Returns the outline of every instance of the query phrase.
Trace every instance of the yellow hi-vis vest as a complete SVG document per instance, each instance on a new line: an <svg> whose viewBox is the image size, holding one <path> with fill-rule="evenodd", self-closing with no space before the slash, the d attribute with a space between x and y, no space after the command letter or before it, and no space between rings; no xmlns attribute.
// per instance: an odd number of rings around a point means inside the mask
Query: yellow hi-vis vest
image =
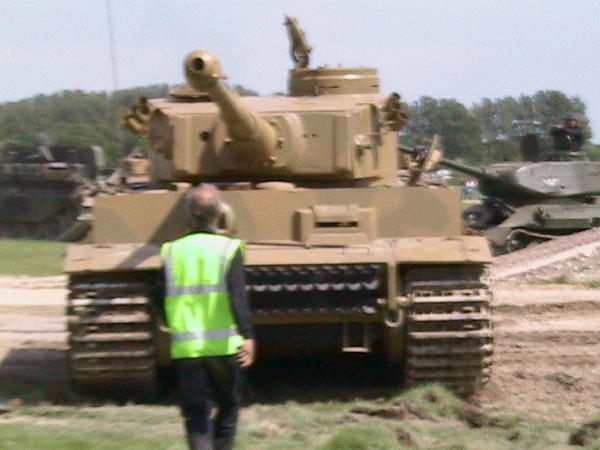
<svg viewBox="0 0 600 450"><path fill-rule="evenodd" d="M166 286L165 307L166 320L170 330L171 342L171 357L175 359L231 355L236 354L244 339L238 332L226 284L226 275L233 257L239 248L243 250L243 243L239 240L212 234L199 233L185 236L177 240L163 244L161 251L161 257L164 265Z"/></svg>

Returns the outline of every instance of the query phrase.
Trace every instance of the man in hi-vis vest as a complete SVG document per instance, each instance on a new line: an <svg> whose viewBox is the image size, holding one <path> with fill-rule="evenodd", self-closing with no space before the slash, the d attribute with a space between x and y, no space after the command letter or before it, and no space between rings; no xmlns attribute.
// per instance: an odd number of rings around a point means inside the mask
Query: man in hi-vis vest
<svg viewBox="0 0 600 450"><path fill-rule="evenodd" d="M187 193L184 202L194 231L174 241L165 243L161 249L165 280L164 312L171 339L171 353L179 385L181 411L184 419L190 449L232 449L236 429L240 399L240 367L249 367L254 361L255 349L246 290L243 263L244 247L242 241L217 234L215 227L223 205L215 186L203 184ZM209 401L212 397L215 401L217 412L211 427L211 410Z"/></svg>

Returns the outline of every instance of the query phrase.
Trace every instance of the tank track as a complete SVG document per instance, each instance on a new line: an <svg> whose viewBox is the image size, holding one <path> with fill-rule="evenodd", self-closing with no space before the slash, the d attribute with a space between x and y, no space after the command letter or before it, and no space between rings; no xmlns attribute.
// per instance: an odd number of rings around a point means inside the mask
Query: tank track
<svg viewBox="0 0 600 450"><path fill-rule="evenodd" d="M44 240L59 240L64 233L68 230L76 223L79 212L79 208L69 208L62 211L51 218L41 222L0 222L0 238L17 239Z"/></svg>
<svg viewBox="0 0 600 450"><path fill-rule="evenodd" d="M489 379L491 373L493 342L490 301L492 296L488 287L481 279L483 268L479 266L470 266L458 267L442 266L434 268L414 268L406 272L405 283L410 305L407 312L406 376L409 383L428 381L438 381L448 385L463 395L471 395L483 386Z"/></svg>
<svg viewBox="0 0 600 450"><path fill-rule="evenodd" d="M151 400L155 397L157 390L157 368L154 345L156 333L152 301L148 293L153 280L145 274L117 274L100 274L72 276L69 285L70 290L67 307L69 338L69 365L71 378L78 389L90 394L100 394L107 397L124 397L142 400Z"/></svg>

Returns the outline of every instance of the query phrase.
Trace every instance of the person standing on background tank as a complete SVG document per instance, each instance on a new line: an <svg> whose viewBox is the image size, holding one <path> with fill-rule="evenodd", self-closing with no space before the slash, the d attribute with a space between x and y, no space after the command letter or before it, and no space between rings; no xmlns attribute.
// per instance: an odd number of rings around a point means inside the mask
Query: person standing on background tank
<svg viewBox="0 0 600 450"><path fill-rule="evenodd" d="M567 150L574 152L578 152L582 150L584 139L583 131L579 124L578 116L571 114L564 118L563 125L558 125L551 127L550 132L551 136L555 137L555 146L560 147L560 136L567 136L568 140L568 146ZM566 150L563 148L558 148L561 150Z"/></svg>
<svg viewBox="0 0 600 450"><path fill-rule="evenodd" d="M223 204L217 189L213 185L203 184L188 192L184 199L186 211L191 222L193 232L174 241L163 244L161 251L165 280L164 311L171 338L171 353L179 386L181 412L184 417L188 443L191 449L232 449L235 435L240 401L241 367L249 367L255 360L255 346L246 291L243 264L244 247L242 241L217 234L215 227ZM217 413L211 425L211 397L216 402Z"/></svg>

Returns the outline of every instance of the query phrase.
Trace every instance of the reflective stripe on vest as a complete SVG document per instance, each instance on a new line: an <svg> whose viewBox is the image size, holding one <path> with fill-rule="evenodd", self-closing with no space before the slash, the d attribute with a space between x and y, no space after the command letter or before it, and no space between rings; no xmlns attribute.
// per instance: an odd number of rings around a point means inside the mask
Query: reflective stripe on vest
<svg viewBox="0 0 600 450"><path fill-rule="evenodd" d="M174 341L182 341L196 339L204 339L208 340L215 339L221 339L235 336L239 333L235 327L230 329L220 329L204 331L191 332L173 333L170 338Z"/></svg>
<svg viewBox="0 0 600 450"><path fill-rule="evenodd" d="M166 286L166 295L165 306L168 324L171 330L171 355L173 359L209 356L234 355L243 341L237 330L230 303L226 283L226 276L230 261L239 248L243 248L240 241L210 234L196 234L184 237L172 243L165 243L161 252L164 263ZM178 247L174 262L173 251L174 245ZM206 281L199 284L200 279Z"/></svg>

